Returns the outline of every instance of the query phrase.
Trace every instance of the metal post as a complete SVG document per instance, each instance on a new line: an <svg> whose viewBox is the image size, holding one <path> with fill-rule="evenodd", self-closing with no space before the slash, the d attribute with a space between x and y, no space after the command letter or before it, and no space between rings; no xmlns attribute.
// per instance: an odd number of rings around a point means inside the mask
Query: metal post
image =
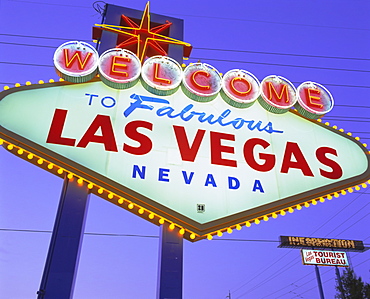
<svg viewBox="0 0 370 299"><path fill-rule="evenodd" d="M319 269L317 265L315 265L315 269L318 285L320 295L320 299L324 299L324 295L323 290L321 279Z"/></svg>
<svg viewBox="0 0 370 299"><path fill-rule="evenodd" d="M340 291L341 295L342 298L344 299L345 297L344 291L341 278L338 266L335 266L335 270L337 278Z"/></svg>
<svg viewBox="0 0 370 299"><path fill-rule="evenodd" d="M72 298L82 242L89 198L89 192L86 183L79 185L76 178L69 180L65 178L61 196L50 243L49 250L38 294L38 299L67 299Z"/></svg>
<svg viewBox="0 0 370 299"><path fill-rule="evenodd" d="M183 238L176 229L170 230L168 222L160 226L159 262L157 295L157 299L182 299L182 288L183 266Z"/></svg>

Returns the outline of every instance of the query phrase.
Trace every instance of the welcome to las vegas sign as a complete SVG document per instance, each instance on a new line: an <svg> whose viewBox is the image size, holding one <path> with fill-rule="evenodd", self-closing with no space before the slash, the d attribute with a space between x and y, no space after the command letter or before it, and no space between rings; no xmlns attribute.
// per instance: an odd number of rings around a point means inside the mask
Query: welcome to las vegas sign
<svg viewBox="0 0 370 299"><path fill-rule="evenodd" d="M166 221L188 240L195 241L263 221L348 192L370 179L369 153L365 146L350 135L320 122L320 117L332 109L333 101L330 94L322 85L305 81L297 89L286 79L280 76L268 76L260 82L250 73L244 70L232 70L221 76L215 67L200 63L190 64L184 69L175 61L165 56L153 56L142 64L138 56L125 49L111 49L99 56L88 43L72 41L61 45L55 52L54 61L58 74L67 81L52 83L28 85L5 90L0 95L0 138L6 149L36 165L62 177L66 176L88 186L94 193L158 225Z"/></svg>

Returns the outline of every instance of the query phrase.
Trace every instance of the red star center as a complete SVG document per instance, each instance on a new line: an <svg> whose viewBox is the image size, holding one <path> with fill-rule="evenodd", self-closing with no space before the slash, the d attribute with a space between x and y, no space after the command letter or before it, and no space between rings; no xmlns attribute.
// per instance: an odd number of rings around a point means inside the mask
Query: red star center
<svg viewBox="0 0 370 299"><path fill-rule="evenodd" d="M136 54L142 62L143 62L146 57L157 55L167 56L167 52L161 45L176 44L184 46L187 50L184 56L189 56L191 49L190 44L159 34L173 24L167 20L165 24L152 28L151 27L149 8L149 1L146 5L141 21L139 25L127 16L122 15L122 20L130 26L130 27L117 26L113 25L99 24L102 30L112 31L119 34L119 40L124 40L117 45L118 48L131 48L136 45Z"/></svg>

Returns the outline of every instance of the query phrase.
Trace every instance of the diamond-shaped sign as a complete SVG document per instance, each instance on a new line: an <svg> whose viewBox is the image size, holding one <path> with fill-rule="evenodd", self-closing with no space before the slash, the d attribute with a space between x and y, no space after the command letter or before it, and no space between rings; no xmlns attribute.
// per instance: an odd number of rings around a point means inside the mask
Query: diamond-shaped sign
<svg viewBox="0 0 370 299"><path fill-rule="evenodd" d="M0 101L0 135L9 151L59 176L69 174L77 179L87 181L92 192L158 225L164 221L172 222L188 240L195 241L203 238L208 234L218 233L282 214L291 209L300 209L302 204L330 198L343 190L353 187L370 179L369 154L365 147L352 137L317 121L304 118L294 111L283 114L270 113L257 102L246 108L236 108L225 102L219 93L214 100L207 103L191 100L181 88L169 95L160 96L149 93L140 81L133 87L121 90L110 88L97 79L89 83L73 84L62 82L20 87L2 91Z"/></svg>

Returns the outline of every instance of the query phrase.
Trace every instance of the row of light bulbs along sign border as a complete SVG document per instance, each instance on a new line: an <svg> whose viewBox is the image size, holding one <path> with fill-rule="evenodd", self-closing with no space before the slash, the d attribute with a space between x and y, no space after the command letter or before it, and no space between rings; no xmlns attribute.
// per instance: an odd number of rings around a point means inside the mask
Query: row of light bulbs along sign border
<svg viewBox="0 0 370 299"><path fill-rule="evenodd" d="M75 83L87 82L96 76L99 62L100 79L107 85L113 88L123 89L133 87L141 74L143 85L148 91L158 95L166 96L175 92L181 83L185 84L184 92L188 97L196 101L207 102L213 100L221 90L221 96L229 104L238 108L246 108L253 104L257 99L265 109L273 113L285 113L300 99L300 87L305 88L319 89L325 107L319 107L318 103L311 102L313 110L303 105L297 105L298 111L303 116L322 122L319 117L331 110L333 106L333 100L331 95L322 85L311 82L303 82L298 89L298 97L294 87L288 80L279 76L268 76L262 82L268 80L272 83L282 83L289 87L289 91L293 98L289 103L283 103L284 107L270 105L268 101L264 102L259 95L263 92L259 81L250 73L243 70L231 70L222 77L216 69L206 64L199 63L191 64L187 67L183 64L184 72L178 63L169 57L157 56L150 58L142 66L136 55L125 49L111 49L103 53L99 58L95 49L85 42L67 42L60 46L54 54L54 63L61 82L66 80ZM279 215L284 216L287 212L292 213L305 207L336 198L347 193L351 193L367 187L370 181L344 189L339 192L335 192L289 207L209 233L205 236L197 234L187 228L183 228L174 222L143 207L131 201L116 193L88 180L83 173L78 174L71 171L62 166L62 162L58 165L36 154L38 150L22 148L16 140L12 144L12 139L6 140L0 138L0 145L4 146L7 150L36 165L62 178L66 177L70 180L77 180L77 184L84 185L93 193L140 216L157 225L168 223L171 230L177 229L179 234L191 240L206 238L210 240L216 235L221 237L225 231L230 234L235 229L240 230L243 226L250 227L253 223L258 224L262 221L267 221L271 218L275 218ZM108 70L116 66L122 66L121 62L117 61L115 66L112 62L112 57L123 54L136 64L137 71L135 77L127 78L122 80L122 69L117 69L119 79L104 75L102 64L108 66ZM185 78L187 70L191 70L189 77L194 77L198 74L209 71L219 79L219 87L208 91L205 87L195 81L195 87L201 87L197 91L187 87ZM151 82L145 74L145 72L158 75L158 65L175 69L176 82L166 82L164 78L159 77L157 82ZM81 46L90 51L91 57L95 59L86 72L81 66L89 64L84 64L83 57L76 55L74 64L70 56L67 60L66 56L69 50L77 51ZM227 86L232 87L240 75L250 83L248 92L238 90L234 90L234 94ZM311 99L308 93L308 101L315 100L315 93ZM71 69L65 68L69 59ZM19 87L22 85L16 82L15 87ZM54 79L50 79L48 83L54 83ZM358 141L360 137L351 137ZM45 84L41 79L38 84ZM25 85L32 85L28 80ZM249 97L245 102L242 98ZM9 86L3 88L8 91ZM224 85L227 79L229 84ZM362 143L365 148L368 144ZM324 123L329 127L328 121ZM338 129L336 125L332 129ZM275 90L276 96L280 97ZM338 131L344 132L343 128ZM346 135L352 136L351 132ZM64 56L64 67L62 61Z"/></svg>
<svg viewBox="0 0 370 299"><path fill-rule="evenodd" d="M76 174L29 151L4 139L0 139L0 145L9 151L34 164L62 178L66 177L70 180L76 180L79 185L85 185L93 193L99 196L107 199L111 202L144 218L147 217L147 220L158 225L168 223L171 230L177 229L180 235L187 235L192 240L204 237L197 234L188 229L186 229L167 219L150 211L150 210L130 201L108 189L103 188L97 184L87 180L83 177ZM205 238L212 240L214 236L221 237L226 232L230 234L235 230L241 230L242 226L249 227L253 224L258 224L262 221L267 221L271 218L275 218L286 215L287 212L292 213L296 210L300 210L304 207L308 207L311 205L315 205L319 202L323 203L326 200L331 200L347 193L353 193L355 190L358 191L362 188L366 188L370 183L370 179L367 182L344 189L339 192L336 192L320 197L273 212L260 217L231 226L227 228L208 233ZM15 87L19 87L22 85L16 82ZM50 79L48 83L54 83L54 79ZM27 81L25 85L31 85L31 81ZM8 90L10 86L5 86L3 90ZM44 81L40 80L38 84L44 84ZM351 137L358 141L360 137ZM329 122L325 122L325 125L330 126ZM352 133L348 132L347 135L352 136ZM332 128L337 129L337 126L332 126ZM321 122L321 118L315 121ZM344 132L343 128L338 131ZM368 145L363 143L364 148ZM64 81L62 78L58 81Z"/></svg>

